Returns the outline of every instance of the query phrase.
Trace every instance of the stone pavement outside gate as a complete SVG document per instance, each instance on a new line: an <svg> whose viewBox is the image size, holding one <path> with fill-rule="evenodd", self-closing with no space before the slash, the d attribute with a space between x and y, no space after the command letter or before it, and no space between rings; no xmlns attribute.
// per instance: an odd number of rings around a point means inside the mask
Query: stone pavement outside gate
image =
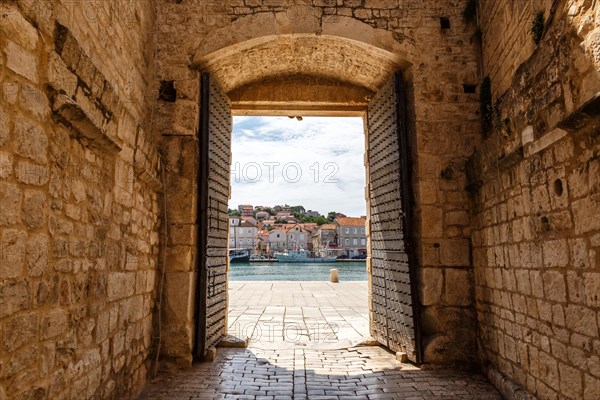
<svg viewBox="0 0 600 400"><path fill-rule="evenodd" d="M313 400L370 399L501 399L500 395L481 375L459 371L441 370L423 370L411 364L397 362L394 354L379 346L356 346L361 342L369 341L367 282L346 282L335 284L320 282L230 282L229 334L243 338L250 337L248 349L219 348L215 362L198 363L189 370L161 374L147 387L138 400L245 399L308 399Z"/></svg>

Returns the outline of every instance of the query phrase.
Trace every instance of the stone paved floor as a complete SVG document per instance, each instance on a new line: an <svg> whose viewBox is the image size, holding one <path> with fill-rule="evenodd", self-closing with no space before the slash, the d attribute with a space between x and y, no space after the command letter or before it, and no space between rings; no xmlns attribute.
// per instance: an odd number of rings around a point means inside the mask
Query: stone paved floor
<svg viewBox="0 0 600 400"><path fill-rule="evenodd" d="M249 338L253 347L270 348L292 348L299 346L314 348L338 348L349 347L370 338L368 314L368 290L366 281L354 282L344 282L336 284L325 282L239 282L230 282L229 291L229 334L242 339Z"/></svg>
<svg viewBox="0 0 600 400"><path fill-rule="evenodd" d="M400 364L393 354L380 347L345 347L347 343L368 336L366 282L336 284L305 282L286 283L278 282L231 282L230 287L230 328L237 323L249 325L248 332L268 323L285 327L271 336L255 334L247 349L218 349L216 361L209 363L198 363L191 369L174 373L162 373L146 388L138 400L252 399L285 400L399 399L410 400L422 399L473 400L501 399L500 395L481 376L454 371L422 370L410 364ZM337 332L329 331L331 341L326 341L308 329L296 339L285 326L286 322L307 328L312 324L339 324L341 328Z"/></svg>

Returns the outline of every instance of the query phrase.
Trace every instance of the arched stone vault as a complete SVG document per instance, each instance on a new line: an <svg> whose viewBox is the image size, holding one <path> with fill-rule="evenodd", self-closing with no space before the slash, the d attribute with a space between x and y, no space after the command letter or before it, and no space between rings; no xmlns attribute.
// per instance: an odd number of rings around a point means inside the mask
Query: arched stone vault
<svg viewBox="0 0 600 400"><path fill-rule="evenodd" d="M352 18L339 16L318 17L312 7L291 7L286 12L253 14L236 20L232 24L209 33L194 54L192 66L211 73L213 77L230 96L234 111L243 114L261 114L284 115L290 112L300 112L311 115L324 114L349 115L361 112L365 109L368 97L386 81L396 69L407 69L414 59L416 48L412 42L389 31L378 29Z"/></svg>
<svg viewBox="0 0 600 400"><path fill-rule="evenodd" d="M259 38L213 52L200 59L198 67L204 71L208 71L226 92L231 94L234 109L274 114L283 108L307 110L319 108L323 111L337 109L338 114L343 110L354 111L365 108L367 98L391 76L394 71L407 66L406 61L386 50L343 37L307 35L283 35ZM294 88L294 93L291 97L289 91L279 89L285 86ZM244 102L240 103L237 98L243 93Z"/></svg>

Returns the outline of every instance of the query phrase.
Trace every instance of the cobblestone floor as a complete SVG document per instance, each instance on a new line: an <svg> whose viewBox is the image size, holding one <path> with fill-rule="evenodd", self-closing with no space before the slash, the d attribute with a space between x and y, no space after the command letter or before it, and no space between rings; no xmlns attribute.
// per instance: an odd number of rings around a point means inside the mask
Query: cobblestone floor
<svg viewBox="0 0 600 400"><path fill-rule="evenodd" d="M347 343L368 337L367 287L365 282L352 282L336 285L314 282L231 282L230 287L230 333L235 324L247 325L254 334L247 349L218 349L216 361L209 363L199 363L189 370L160 374L144 391L138 400L252 399L285 400L399 399L410 400L422 399L473 400L502 399L495 389L479 375L454 371L422 370L410 364L400 364L393 354L380 347L353 347ZM321 330L320 334L308 328L315 323L325 326L329 324L339 324L341 328L336 331ZM274 326L269 335L255 333L266 326ZM295 328L286 328L286 323Z"/></svg>
<svg viewBox="0 0 600 400"><path fill-rule="evenodd" d="M500 395L480 376L456 372L434 370L423 371L409 364L399 364L393 355L378 346L334 350L298 349L274 350L250 349L219 349L217 359L212 363L197 364L191 369L174 374L162 375L145 390L139 400L243 399L259 400L264 399L276 400L295 399L322 400L363 399L402 399L406 400L427 399L470 399L474 400L501 399Z"/></svg>

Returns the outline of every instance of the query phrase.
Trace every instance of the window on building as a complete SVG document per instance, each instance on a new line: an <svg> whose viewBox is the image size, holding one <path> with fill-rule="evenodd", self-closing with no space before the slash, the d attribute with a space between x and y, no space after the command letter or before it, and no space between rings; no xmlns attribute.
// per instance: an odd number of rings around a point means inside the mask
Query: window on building
<svg viewBox="0 0 600 400"><path fill-rule="evenodd" d="M345 245L349 245L350 244L350 240L349 239L345 239Z"/></svg>
<svg viewBox="0 0 600 400"><path fill-rule="evenodd" d="M345 233L348 234L350 233L350 228L345 228Z"/></svg>
<svg viewBox="0 0 600 400"><path fill-rule="evenodd" d="M353 240L353 244L355 247L358 243L358 242L356 238L354 239Z"/></svg>
<svg viewBox="0 0 600 400"><path fill-rule="evenodd" d="M357 234L358 233L358 229L356 228L354 228L353 231L354 234Z"/></svg>
<svg viewBox="0 0 600 400"><path fill-rule="evenodd" d="M250 230L249 228L247 231L248 234L251 234L252 232L251 228Z"/></svg>
<svg viewBox="0 0 600 400"><path fill-rule="evenodd" d="M364 245L362 246L366 245L366 239L361 239L361 245Z"/></svg>
<svg viewBox="0 0 600 400"><path fill-rule="evenodd" d="M365 234L365 228L361 228L361 234Z"/></svg>

